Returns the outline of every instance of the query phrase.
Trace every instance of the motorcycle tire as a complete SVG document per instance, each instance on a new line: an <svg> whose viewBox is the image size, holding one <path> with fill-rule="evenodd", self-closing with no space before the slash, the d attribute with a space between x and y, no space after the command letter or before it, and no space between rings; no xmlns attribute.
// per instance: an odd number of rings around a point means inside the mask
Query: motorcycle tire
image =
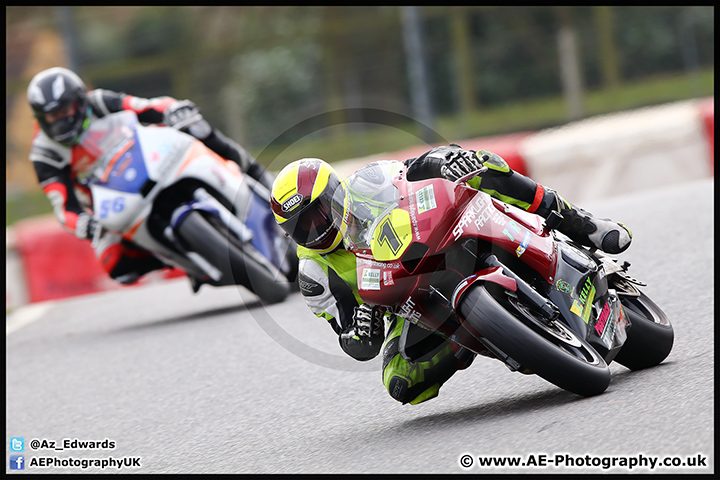
<svg viewBox="0 0 720 480"><path fill-rule="evenodd" d="M632 370L638 370L658 365L670 354L674 341L674 331L667 316L651 299L642 293L638 297L626 296L620 297L625 313L629 317L630 325L627 331L627 338L625 343L613 360Z"/></svg>
<svg viewBox="0 0 720 480"><path fill-rule="evenodd" d="M467 291L458 307L458 314L466 321L482 336L523 367L558 387L584 397L594 396L603 393L608 387L611 377L609 368L605 361L591 346L558 320L546 325L537 314L512 297L511 293L499 288L488 289L485 284L478 284Z"/></svg>
<svg viewBox="0 0 720 480"><path fill-rule="evenodd" d="M235 284L244 286L266 303L277 303L285 300L289 292L289 287L282 273L268 261L249 243L243 244L233 235L223 231L222 225L214 225L220 222L210 222L198 211L192 211L185 217L177 228L177 234L190 250L195 252L204 258L223 273L223 277L233 279L233 282L223 284Z"/></svg>

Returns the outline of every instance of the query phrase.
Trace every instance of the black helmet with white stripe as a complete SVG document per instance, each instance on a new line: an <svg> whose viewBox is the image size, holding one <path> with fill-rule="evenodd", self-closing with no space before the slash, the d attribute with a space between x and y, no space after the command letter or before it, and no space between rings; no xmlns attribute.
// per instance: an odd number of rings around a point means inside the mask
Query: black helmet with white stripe
<svg viewBox="0 0 720 480"><path fill-rule="evenodd" d="M87 97L87 89L83 81L73 71L60 67L53 67L35 75L28 86L27 99L41 128L50 138L64 145L72 145L78 142L81 134L87 128L91 109Z"/></svg>

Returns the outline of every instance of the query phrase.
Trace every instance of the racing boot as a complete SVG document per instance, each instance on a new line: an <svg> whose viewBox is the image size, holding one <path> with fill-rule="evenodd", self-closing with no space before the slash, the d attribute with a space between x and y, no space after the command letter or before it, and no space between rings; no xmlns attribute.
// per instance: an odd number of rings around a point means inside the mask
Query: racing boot
<svg viewBox="0 0 720 480"><path fill-rule="evenodd" d="M596 218L588 212L568 202L553 190L546 187L542 203L536 212L547 219L551 211L556 211L564 218L556 229L578 243L585 246L598 249L610 254L618 254L625 251L630 245L632 240L632 233L624 224L607 219Z"/></svg>

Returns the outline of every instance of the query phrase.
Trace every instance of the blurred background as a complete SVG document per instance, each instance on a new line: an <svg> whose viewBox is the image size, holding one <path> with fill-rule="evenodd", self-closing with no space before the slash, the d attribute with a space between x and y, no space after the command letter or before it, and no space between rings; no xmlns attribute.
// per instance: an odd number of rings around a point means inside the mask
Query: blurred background
<svg viewBox="0 0 720 480"><path fill-rule="evenodd" d="M300 157L319 157L334 163L342 176L374 158L403 159L423 153L430 144L455 142L472 149L486 148L503 156L512 168L562 192L570 201L579 202L713 176L714 164L714 6L627 7L485 7L341 6L195 7L6 7L6 308L119 288L101 268L89 243L63 231L38 183L28 156L35 126L25 93L30 79L41 70L60 65L75 70L90 88L104 88L142 97L169 96L194 101L211 124L241 144L273 173ZM172 271L144 276L139 285L184 274Z"/></svg>
<svg viewBox="0 0 720 480"><path fill-rule="evenodd" d="M6 174L7 223L52 211L37 184L28 156L33 130L32 114L25 100L25 90L34 73L57 64L76 70L90 88L105 88L146 97L166 95L194 100L208 121L233 138L273 170L301 156L317 156L332 162L402 149L412 145L546 128L593 115L714 94L714 6L628 7L335 7L270 6L266 7L6 7Z"/></svg>

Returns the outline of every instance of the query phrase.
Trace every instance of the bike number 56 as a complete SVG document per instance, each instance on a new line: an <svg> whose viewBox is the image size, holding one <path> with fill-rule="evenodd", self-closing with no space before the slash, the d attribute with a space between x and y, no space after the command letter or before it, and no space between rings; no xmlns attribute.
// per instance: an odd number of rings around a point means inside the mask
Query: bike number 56
<svg viewBox="0 0 720 480"><path fill-rule="evenodd" d="M100 207L99 218L106 218L111 212L116 213L122 212L125 207L124 198L122 197L118 197L114 199L107 199L102 201Z"/></svg>

